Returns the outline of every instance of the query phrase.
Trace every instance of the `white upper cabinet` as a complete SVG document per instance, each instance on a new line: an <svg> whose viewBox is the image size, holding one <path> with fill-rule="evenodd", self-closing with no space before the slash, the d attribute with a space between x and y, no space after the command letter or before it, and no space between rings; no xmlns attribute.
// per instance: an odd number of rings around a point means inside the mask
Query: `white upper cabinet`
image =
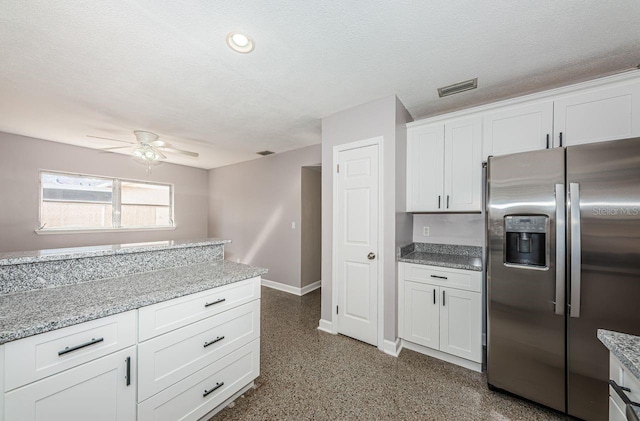
<svg viewBox="0 0 640 421"><path fill-rule="evenodd" d="M609 87L587 90L578 94L560 98L554 102L554 141L556 146L568 146L640 136L640 82L634 82Z"/></svg>
<svg viewBox="0 0 640 421"><path fill-rule="evenodd" d="M491 155L495 156L528 151L544 149L552 146L553 126L553 101L546 101L523 106L523 105L508 107L485 114L483 118L483 155L484 159Z"/></svg>
<svg viewBox="0 0 640 421"><path fill-rule="evenodd" d="M415 127L408 130L407 199L407 208L409 212L440 212L481 211L481 206L482 168L481 153L481 119L480 116Z"/></svg>
<svg viewBox="0 0 640 421"><path fill-rule="evenodd" d="M417 127L408 130L407 155L407 211L412 212L435 212L442 211L443 203L444 149L445 127L443 123L435 124Z"/></svg>
<svg viewBox="0 0 640 421"><path fill-rule="evenodd" d="M444 203L444 210L449 212L466 211L481 211L481 203L482 171L481 146L481 131L482 123L481 118L478 116L445 123L445 148Z"/></svg>

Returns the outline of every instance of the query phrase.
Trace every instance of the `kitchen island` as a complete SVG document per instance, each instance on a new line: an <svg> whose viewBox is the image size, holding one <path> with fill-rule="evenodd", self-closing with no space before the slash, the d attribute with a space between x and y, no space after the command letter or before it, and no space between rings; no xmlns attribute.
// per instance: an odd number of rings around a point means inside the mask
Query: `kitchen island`
<svg viewBox="0 0 640 421"><path fill-rule="evenodd" d="M260 277L267 270L223 260L225 240L207 239L193 242L168 242L17 253L0 253L0 420L88 419L145 420L196 419L214 414L250 387L259 373L260 299Z"/></svg>

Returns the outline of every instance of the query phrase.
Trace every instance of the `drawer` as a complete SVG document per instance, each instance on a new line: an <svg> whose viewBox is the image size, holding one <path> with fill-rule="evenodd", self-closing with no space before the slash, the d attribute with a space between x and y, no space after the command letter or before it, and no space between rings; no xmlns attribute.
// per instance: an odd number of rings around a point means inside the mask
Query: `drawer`
<svg viewBox="0 0 640 421"><path fill-rule="evenodd" d="M136 310L123 313L40 334L5 344L5 391L11 390L15 388L63 371L135 344L136 340Z"/></svg>
<svg viewBox="0 0 640 421"><path fill-rule="evenodd" d="M138 346L139 364L139 384L138 401L141 402L169 386L190 375L224 356L260 337L260 299L248 303L142 343Z"/></svg>
<svg viewBox="0 0 640 421"><path fill-rule="evenodd" d="M405 263L405 279L418 282L423 282L428 284L467 290L477 292L482 292L482 272L438 267L425 265Z"/></svg>
<svg viewBox="0 0 640 421"><path fill-rule="evenodd" d="M610 379L614 380L619 385L630 389L630 391L625 392L627 396L631 401L640 403L640 380L634 376L634 374L624 367L620 361L610 352ZM612 394L616 393L612 390L611 390Z"/></svg>
<svg viewBox="0 0 640 421"><path fill-rule="evenodd" d="M187 325L256 299L260 298L260 276L250 279L223 286L145 307L139 309L139 341L141 342Z"/></svg>
<svg viewBox="0 0 640 421"><path fill-rule="evenodd" d="M160 421L197 420L221 404L259 376L260 352L260 343L257 339L249 344L239 349L172 386L151 397L138 405L138 421Z"/></svg>

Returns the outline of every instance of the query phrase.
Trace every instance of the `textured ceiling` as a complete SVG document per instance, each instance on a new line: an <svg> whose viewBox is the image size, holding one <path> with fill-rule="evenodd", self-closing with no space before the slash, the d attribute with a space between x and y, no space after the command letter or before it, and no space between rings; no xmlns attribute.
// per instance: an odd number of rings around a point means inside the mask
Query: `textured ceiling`
<svg viewBox="0 0 640 421"><path fill-rule="evenodd" d="M280 152L321 142L320 119L335 112L395 93L416 118L578 81L640 64L640 0L549 0L329 1L223 1L209 0L51 1L1 0L0 11L0 130L88 147L116 146L87 139L86 134L131 139L133 129L154 131L177 147L202 153L199 159L171 156L170 161L206 169L258 157L255 152L267 149ZM231 31L244 31L256 40L256 51L245 56L226 47L225 36ZM440 100L435 88L478 76L479 89Z"/></svg>

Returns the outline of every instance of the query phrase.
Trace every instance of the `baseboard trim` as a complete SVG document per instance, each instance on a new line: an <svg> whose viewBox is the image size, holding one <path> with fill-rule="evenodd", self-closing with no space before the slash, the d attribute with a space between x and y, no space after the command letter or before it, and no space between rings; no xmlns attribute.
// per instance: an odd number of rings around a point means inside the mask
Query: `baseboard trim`
<svg viewBox="0 0 640 421"><path fill-rule="evenodd" d="M337 333L333 331L333 326L332 322L324 319L320 319L319 321L319 325L317 329L324 332L332 334L336 334Z"/></svg>
<svg viewBox="0 0 640 421"><path fill-rule="evenodd" d="M402 342L400 338L398 338L394 341L384 340L383 345L383 351L387 354L395 357L399 357L398 356L402 348Z"/></svg>
<svg viewBox="0 0 640 421"><path fill-rule="evenodd" d="M404 348L418 352L444 361L469 369L478 372L482 372L482 364L439 351L410 342L403 340L401 342L401 349Z"/></svg>
<svg viewBox="0 0 640 421"><path fill-rule="evenodd" d="M270 288L289 293L294 295L301 296L313 291L321 287L321 281L317 281L304 287L300 288L277 282L269 280L262 278L261 285Z"/></svg>
<svg viewBox="0 0 640 421"><path fill-rule="evenodd" d="M319 280L303 287L300 290L301 294L299 295L305 295L321 287L321 281Z"/></svg>

